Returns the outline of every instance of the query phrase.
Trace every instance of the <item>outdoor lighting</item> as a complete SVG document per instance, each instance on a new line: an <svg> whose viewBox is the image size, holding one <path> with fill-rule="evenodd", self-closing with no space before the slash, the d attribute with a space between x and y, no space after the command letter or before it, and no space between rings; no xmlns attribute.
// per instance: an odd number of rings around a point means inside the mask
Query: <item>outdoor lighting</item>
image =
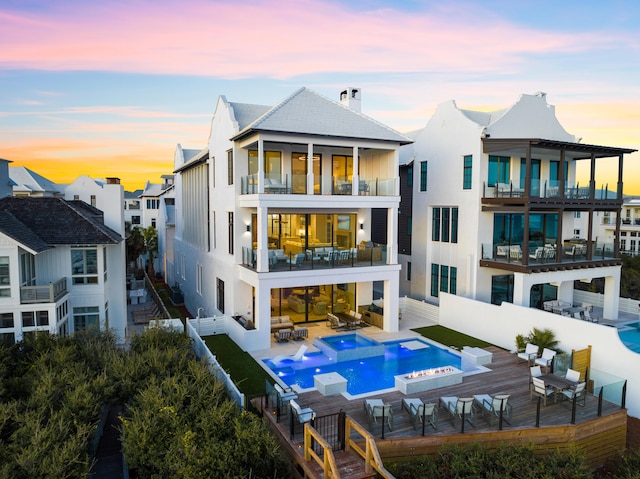
<svg viewBox="0 0 640 479"><path fill-rule="evenodd" d="M360 223L360 229L363 230L364 228L364 223Z"/></svg>

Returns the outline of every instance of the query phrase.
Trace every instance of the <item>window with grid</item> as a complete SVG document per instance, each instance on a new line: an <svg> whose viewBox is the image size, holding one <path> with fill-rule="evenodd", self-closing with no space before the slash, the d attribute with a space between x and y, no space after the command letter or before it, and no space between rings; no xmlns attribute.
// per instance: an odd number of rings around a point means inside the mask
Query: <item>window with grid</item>
<svg viewBox="0 0 640 479"><path fill-rule="evenodd" d="M234 254L234 213L232 212L228 212L228 250L229 254Z"/></svg>
<svg viewBox="0 0 640 479"><path fill-rule="evenodd" d="M472 155L465 155L463 161L463 189L467 190L472 188Z"/></svg>
<svg viewBox="0 0 640 479"><path fill-rule="evenodd" d="M73 312L74 330L79 331L86 330L90 328L99 328L99 307L95 306L88 307L74 307Z"/></svg>
<svg viewBox="0 0 640 479"><path fill-rule="evenodd" d="M11 293L10 282L9 256L0 257L0 297L10 297Z"/></svg>
<svg viewBox="0 0 640 479"><path fill-rule="evenodd" d="M230 150L227 152L227 156L228 180L228 185L233 185L234 183L234 173L233 156L233 152L234 151Z"/></svg>
<svg viewBox="0 0 640 479"><path fill-rule="evenodd" d="M438 297L439 289L439 265L434 263L431 267L431 296L436 297Z"/></svg>
<svg viewBox="0 0 640 479"><path fill-rule="evenodd" d="M98 284L97 250L95 249L71 249L72 275L72 280L73 284Z"/></svg>
<svg viewBox="0 0 640 479"><path fill-rule="evenodd" d="M428 163L427 161L423 161L420 165L420 191L427 191L427 173Z"/></svg>
<svg viewBox="0 0 640 479"><path fill-rule="evenodd" d="M432 210L432 241L440 241L440 215L441 209L435 206Z"/></svg>

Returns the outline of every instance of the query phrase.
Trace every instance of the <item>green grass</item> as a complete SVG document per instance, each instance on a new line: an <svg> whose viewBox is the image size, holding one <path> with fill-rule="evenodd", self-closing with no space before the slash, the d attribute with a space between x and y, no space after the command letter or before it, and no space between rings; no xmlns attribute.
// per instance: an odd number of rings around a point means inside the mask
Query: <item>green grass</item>
<svg viewBox="0 0 640 479"><path fill-rule="evenodd" d="M492 344L445 327L436 325L437 326L432 326L413 329L416 332L427 338L434 340L446 346L453 346L458 349L462 349L464 346L479 347L495 346Z"/></svg>
<svg viewBox="0 0 640 479"><path fill-rule="evenodd" d="M239 347L226 335L220 335L208 336L203 338L209 349L216 357L222 368L230 374L232 379L242 393L244 393L249 398L265 394L265 380L269 380L270 384L274 382L265 370L254 360L252 356L245 352Z"/></svg>

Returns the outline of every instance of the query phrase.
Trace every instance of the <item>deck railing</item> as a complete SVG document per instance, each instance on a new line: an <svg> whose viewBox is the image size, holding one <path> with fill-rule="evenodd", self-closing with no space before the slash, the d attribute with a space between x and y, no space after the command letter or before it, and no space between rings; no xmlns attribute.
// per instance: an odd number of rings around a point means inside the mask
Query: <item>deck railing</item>
<svg viewBox="0 0 640 479"><path fill-rule="evenodd" d="M67 282L66 277L55 282L39 286L24 286L20 288L21 304L44 303L52 303L67 293Z"/></svg>
<svg viewBox="0 0 640 479"><path fill-rule="evenodd" d="M346 444L345 449L347 451L352 450L359 455L365 460L365 468L366 472L371 472L374 470L384 479L396 479L384 466L377 448L373 435L357 422L346 416L345 433ZM364 449L360 446L356 440L352 438L352 431L356 432L365 439Z"/></svg>
<svg viewBox="0 0 640 479"><path fill-rule="evenodd" d="M304 457L306 461L314 460L319 465L323 468L323 477L329 479L339 479L340 475L333 451L330 445L314 427L309 423L305 423L304 428ZM320 446L320 455L314 449L314 445Z"/></svg>

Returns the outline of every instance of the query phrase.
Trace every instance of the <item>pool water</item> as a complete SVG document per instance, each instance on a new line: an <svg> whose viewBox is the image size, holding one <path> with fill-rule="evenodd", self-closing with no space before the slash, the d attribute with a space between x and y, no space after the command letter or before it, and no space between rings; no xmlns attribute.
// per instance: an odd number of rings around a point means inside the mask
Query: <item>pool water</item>
<svg viewBox="0 0 640 479"><path fill-rule="evenodd" d="M384 345L363 335L355 333L345 334L314 338L313 344L325 355L333 360L341 362L345 361L354 360L383 355L385 350Z"/></svg>
<svg viewBox="0 0 640 479"><path fill-rule="evenodd" d="M461 360L460 356L426 341L413 339L410 341L420 341L429 347L414 349L405 348L399 344L410 340L402 339L400 340L379 343L384 345L384 354L378 356L346 361L337 361L333 360L321 352L305 354L301 361L284 360L279 363L277 368L269 359L262 360L285 384L305 389L314 387L314 375L335 372L347 379L347 392L352 395L358 395L395 387L394 376L421 370L445 366L452 366L461 369Z"/></svg>
<svg viewBox="0 0 640 479"><path fill-rule="evenodd" d="M640 322L634 322L636 323L625 324L626 327L618 332L620 338L627 348L635 352L640 353Z"/></svg>

